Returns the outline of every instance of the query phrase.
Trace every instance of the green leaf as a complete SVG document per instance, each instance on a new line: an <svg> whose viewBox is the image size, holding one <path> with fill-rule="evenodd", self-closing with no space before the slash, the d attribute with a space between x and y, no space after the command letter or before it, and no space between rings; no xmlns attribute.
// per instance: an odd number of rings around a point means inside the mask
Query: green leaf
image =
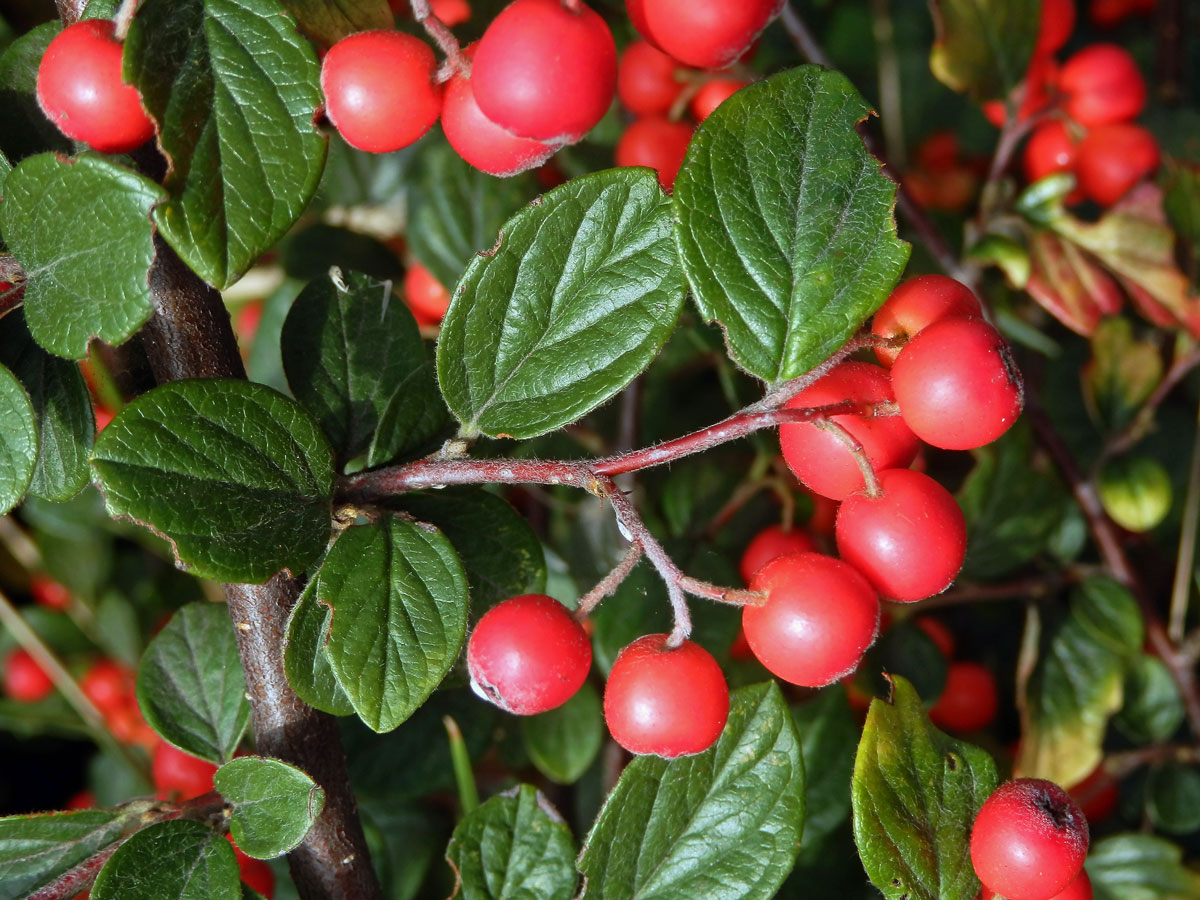
<svg viewBox="0 0 1200 900"><path fill-rule="evenodd" d="M1146 810L1150 818L1159 829L1169 833L1183 835L1200 830L1200 771L1196 767L1167 762L1151 770L1146 786Z"/></svg>
<svg viewBox="0 0 1200 900"><path fill-rule="evenodd" d="M34 408L22 384L8 369L0 364L0 514L5 514L21 501L33 477L39 453L37 424L34 415Z"/></svg>
<svg viewBox="0 0 1200 900"><path fill-rule="evenodd" d="M64 502L80 492L90 481L88 457L95 430L95 422L90 398L83 377L75 364L48 354L35 344L24 327L20 314L11 314L0 331L0 362L9 367L30 395L37 424L38 461L29 488L30 493L48 500Z"/></svg>
<svg viewBox="0 0 1200 900"><path fill-rule="evenodd" d="M1122 834L1105 838L1094 845L1086 863L1086 868L1093 885L1095 900L1200 900L1200 874L1187 868L1182 861L1182 849L1175 844L1157 836L1146 834Z"/></svg>
<svg viewBox="0 0 1200 900"><path fill-rule="evenodd" d="M187 605L176 612L166 626L151 641L138 666L137 699L147 722L168 742L191 754L217 763L231 758L249 723L250 710L242 667L228 611L224 605L200 602Z"/></svg>
<svg viewBox="0 0 1200 900"><path fill-rule="evenodd" d="M324 807L326 793L306 773L277 759L248 756L232 760L221 767L214 776L214 787L233 807L230 829L234 840L240 849L249 856L260 859L272 858L288 852L300 844Z"/></svg>
<svg viewBox="0 0 1200 900"><path fill-rule="evenodd" d="M805 798L806 811L803 843L806 847L816 843L836 830L849 816L851 804L846 786L851 782L855 749L859 733L844 690L837 685L817 693L811 700L791 708L791 713L802 742L802 752L806 772L821 774L807 779Z"/></svg>
<svg viewBox="0 0 1200 900"><path fill-rule="evenodd" d="M457 283L474 254L492 248L505 221L536 193L536 187L529 174L507 179L492 177L470 166L444 141L423 145L412 197L410 222L406 235L412 255L449 289Z"/></svg>
<svg viewBox="0 0 1200 900"><path fill-rule="evenodd" d="M604 738L604 718L599 694L591 684L585 683L573 697L560 707L537 715L522 717L520 721L521 733L526 751L538 770L553 782L560 784L573 784L587 770L599 752Z"/></svg>
<svg viewBox="0 0 1200 900"><path fill-rule="evenodd" d="M241 900L240 877L234 849L218 832L198 822L177 820L154 824L140 831L119 847L101 870L91 891L92 900L162 900L167 897L177 900Z"/></svg>
<svg viewBox="0 0 1200 900"><path fill-rule="evenodd" d="M394 28L395 20L387 0L283 0L283 4L296 19L303 30L318 42L328 46L355 32Z"/></svg>
<svg viewBox="0 0 1200 900"><path fill-rule="evenodd" d="M16 900L44 885L121 837L127 823L120 811L104 810L84 810L80 811L0 818L0 900Z"/></svg>
<svg viewBox="0 0 1200 900"><path fill-rule="evenodd" d="M377 867L387 900L414 900L434 862L442 857L450 832L450 825L442 820L442 814L428 804L405 804L390 802L376 802L360 796L359 804L373 864Z"/></svg>
<svg viewBox="0 0 1200 900"><path fill-rule="evenodd" d="M1126 673L1123 692L1125 701L1113 721L1118 729L1134 742L1146 744L1164 742L1172 737L1183 721L1185 712L1177 686L1166 665L1159 658L1142 653L1132 661Z"/></svg>
<svg viewBox="0 0 1200 900"><path fill-rule="evenodd" d="M854 126L870 113L867 104L843 75L814 66L802 66L751 85L720 106L699 128L674 185L676 236L685 271L701 313L724 328L731 358L747 371L771 383L803 374L835 352L886 298L903 271L911 248L897 238L893 210L896 186L864 148Z"/></svg>
<svg viewBox="0 0 1200 900"><path fill-rule="evenodd" d="M468 487L443 489L437 492L404 494L396 499L396 505L419 520L431 523L443 531L458 552L469 582L472 611L477 617L500 601L519 594L544 592L546 582L545 556L541 543L528 522L503 498L482 489Z"/></svg>
<svg viewBox="0 0 1200 900"><path fill-rule="evenodd" d="M670 204L651 170L625 168L604 171L567 182L520 212L502 226L502 239L495 252L474 257L463 276L442 326L437 353L438 379L449 406L463 424L462 433L533 437L570 423L616 394L649 364L673 329L681 307L685 286L670 234Z"/></svg>
<svg viewBox="0 0 1200 900"><path fill-rule="evenodd" d="M156 388L127 405L96 441L92 460L111 514L139 520L171 540L181 563L199 575L232 582L262 582L283 567L299 574L324 551L330 530L330 505L334 478L329 447L315 421L296 403L264 385L233 380L211 379L170 383Z"/></svg>
<svg viewBox="0 0 1200 900"><path fill-rule="evenodd" d="M1162 379L1163 365L1158 346L1152 340L1135 337L1131 320L1123 317L1113 316L1101 320L1090 338L1092 357L1082 371L1085 400L1090 414L1105 429L1116 431L1128 425Z"/></svg>
<svg viewBox="0 0 1200 900"><path fill-rule="evenodd" d="M60 21L45 22L15 39L0 56L0 83L4 89L0 93L0 150L14 163L36 153L49 150L71 153L72 144L41 111L36 98L36 83L39 64L49 44L63 29Z"/></svg>
<svg viewBox="0 0 1200 900"><path fill-rule="evenodd" d="M937 35L930 57L930 68L939 80L955 91L968 93L978 101L1005 98L1024 77L1034 50L1039 28L1041 0L936 0L931 3Z"/></svg>
<svg viewBox="0 0 1200 900"><path fill-rule="evenodd" d="M1122 707L1124 675L1141 649L1144 627L1136 601L1126 589L1110 579L1098 577L1085 581L1072 592L1068 616L1048 628L1041 642L1040 657L1026 687L1020 750L1013 768L1020 776L1041 777L1069 787L1083 780L1102 760L1101 744L1109 717Z"/></svg>
<svg viewBox="0 0 1200 900"><path fill-rule="evenodd" d="M415 320L402 302L385 285L357 272L343 275L335 270L329 277L313 281L296 297L282 331L282 359L290 388L297 399L315 415L342 465L370 448L383 416L398 397L403 399L407 412L394 445L386 448L390 455L429 439L445 424L445 411L429 368Z"/></svg>
<svg viewBox="0 0 1200 900"><path fill-rule="evenodd" d="M284 649L284 671L290 685L300 698L317 709L339 716L353 715L355 707L339 685L330 665L326 647L332 610L318 602L317 593L320 576L319 571L309 582L293 608L288 623Z"/></svg>
<svg viewBox="0 0 1200 900"><path fill-rule="evenodd" d="M468 594L466 575L449 541L437 529L390 517L377 524L352 528L342 534L330 551L320 571L316 602L333 610L326 651L335 676L363 721L376 732L389 731L404 722L426 699L453 665L465 637Z"/></svg>
<svg viewBox="0 0 1200 900"><path fill-rule="evenodd" d="M111 344L121 344L153 314L147 274L154 256L150 210L166 196L155 183L102 157L86 155L70 159L47 153L27 158L8 176L0 209L0 231L28 275L24 302L27 327L35 340L52 354L75 359L85 357L89 340L95 336Z"/></svg>
<svg viewBox="0 0 1200 900"><path fill-rule="evenodd" d="M1188 162L1168 162L1167 175L1164 186L1164 210L1170 224L1179 238L1190 266L1191 281L1194 288L1200 280L1200 168ZM4 60L0 60L1 68Z"/></svg>
<svg viewBox="0 0 1200 900"><path fill-rule="evenodd" d="M977 810L998 784L997 768L989 754L974 746L948 737L931 725L920 698L907 681L895 676L891 701L872 700L855 760L852 793L855 840L867 874L888 900L972 900L981 889L969 856L970 829Z"/></svg>
<svg viewBox="0 0 1200 900"><path fill-rule="evenodd" d="M733 691L729 721L716 745L704 753L670 760L647 756L638 757L627 766L596 820L579 860L579 870L587 877L580 900L677 900L682 897L703 897L707 900L758 900L772 897L794 864L803 827L805 778L799 737L777 684L770 682Z"/></svg>
<svg viewBox="0 0 1200 900"><path fill-rule="evenodd" d="M492 798L464 818L455 829L445 855L457 873L462 900L558 900L572 896L578 878L574 866L575 846L568 827L542 794L530 785L520 785L512 791Z"/></svg>
<svg viewBox="0 0 1200 900"><path fill-rule="evenodd" d="M171 165L164 184L171 197L153 211L155 224L184 261L204 279L219 288L227 287L284 235L306 207L318 185L327 145L314 124L316 111L323 105L315 49L297 30L296 23L276 0L146 0L139 8L124 45L125 77L139 88L143 103L160 127L159 142Z"/></svg>

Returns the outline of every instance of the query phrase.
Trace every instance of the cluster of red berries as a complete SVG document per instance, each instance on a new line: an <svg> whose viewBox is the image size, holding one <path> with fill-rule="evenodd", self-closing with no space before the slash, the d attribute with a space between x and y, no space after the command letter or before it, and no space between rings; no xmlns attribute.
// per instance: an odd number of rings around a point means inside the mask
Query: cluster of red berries
<svg viewBox="0 0 1200 900"><path fill-rule="evenodd" d="M946 129L929 134L915 149L912 166L903 174L903 185L914 200L926 209L957 213L965 209L973 199L989 163L982 157L968 157L964 155L956 134Z"/></svg>
<svg viewBox="0 0 1200 900"><path fill-rule="evenodd" d="M990 795L979 811L973 823L970 845L971 858L976 874L984 886L984 900L1092 900L1092 887L1083 866L1089 847L1089 830L1086 818L1067 792L1052 782L1040 779L1024 778L1005 783Z"/></svg>
<svg viewBox="0 0 1200 900"><path fill-rule="evenodd" d="M1074 0L1044 0L1037 47L1025 79L1025 91L1018 115L1021 121L1035 115L1046 117L1033 131L1023 153L1023 168L1030 183L1055 173L1070 172L1076 176L1078 189L1067 197L1069 204L1087 199L1105 207L1113 205L1133 187L1159 168L1159 144L1150 132L1133 122L1145 106L1147 90L1144 78L1130 53L1116 44L1096 43L1080 49L1059 66L1053 56L1069 39L1075 20ZM1002 104L993 104L986 109L993 121L1002 124L1005 116Z"/></svg>

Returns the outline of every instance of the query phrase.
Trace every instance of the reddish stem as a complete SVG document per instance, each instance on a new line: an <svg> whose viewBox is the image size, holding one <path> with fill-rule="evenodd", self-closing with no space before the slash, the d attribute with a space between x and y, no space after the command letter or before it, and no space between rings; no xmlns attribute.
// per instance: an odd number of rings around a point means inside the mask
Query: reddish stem
<svg viewBox="0 0 1200 900"><path fill-rule="evenodd" d="M414 18L423 28L427 34L437 45L446 58L445 64L439 69L435 79L439 83L447 80L458 72L470 73L470 62L463 54L459 42L450 30L434 13L428 0L410 0L410 5Z"/></svg>

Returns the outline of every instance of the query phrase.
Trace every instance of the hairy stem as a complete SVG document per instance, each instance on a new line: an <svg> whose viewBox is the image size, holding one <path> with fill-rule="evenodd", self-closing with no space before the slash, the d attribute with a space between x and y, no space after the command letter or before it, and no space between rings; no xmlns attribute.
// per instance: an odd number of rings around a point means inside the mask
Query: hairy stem
<svg viewBox="0 0 1200 900"><path fill-rule="evenodd" d="M632 571L642 556L642 545L637 542L631 542L620 562L598 583L579 600L574 614L577 621L582 621L597 607L602 600L613 594Z"/></svg>

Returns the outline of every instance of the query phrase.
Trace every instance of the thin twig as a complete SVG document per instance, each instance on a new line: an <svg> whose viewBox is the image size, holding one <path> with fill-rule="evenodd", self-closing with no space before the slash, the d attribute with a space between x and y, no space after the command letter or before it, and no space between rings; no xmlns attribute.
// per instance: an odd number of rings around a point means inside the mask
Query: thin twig
<svg viewBox="0 0 1200 900"><path fill-rule="evenodd" d="M865 494L871 498L877 498L881 496L882 492L878 477L867 453L860 442L848 431L841 425L831 419L823 419L812 423L819 429L827 432L835 438L850 452L859 468L863 478Z"/></svg>
<svg viewBox="0 0 1200 900"><path fill-rule="evenodd" d="M601 601L614 593L633 570L642 555L642 545L636 541L631 543L621 561L596 585L579 600L574 614L577 621L583 621L598 606Z"/></svg>
<svg viewBox="0 0 1200 900"><path fill-rule="evenodd" d="M414 18L437 45L447 59L439 69L435 78L436 82L444 82L458 72L470 75L470 62L462 52L459 42L450 30L434 13L428 0L409 0Z"/></svg>
<svg viewBox="0 0 1200 900"><path fill-rule="evenodd" d="M1184 638L1194 570L1194 563L1198 525L1200 521L1200 405L1197 411L1197 429L1193 441L1192 455L1175 571L1173 579L1168 621L1168 637L1178 645Z"/></svg>
<svg viewBox="0 0 1200 900"><path fill-rule="evenodd" d="M1133 420L1107 442L1101 453L1100 462L1123 453L1131 448L1146 436L1154 421L1154 413L1179 384L1200 364L1200 345L1196 345L1185 353L1176 357L1152 393L1141 406Z"/></svg>

